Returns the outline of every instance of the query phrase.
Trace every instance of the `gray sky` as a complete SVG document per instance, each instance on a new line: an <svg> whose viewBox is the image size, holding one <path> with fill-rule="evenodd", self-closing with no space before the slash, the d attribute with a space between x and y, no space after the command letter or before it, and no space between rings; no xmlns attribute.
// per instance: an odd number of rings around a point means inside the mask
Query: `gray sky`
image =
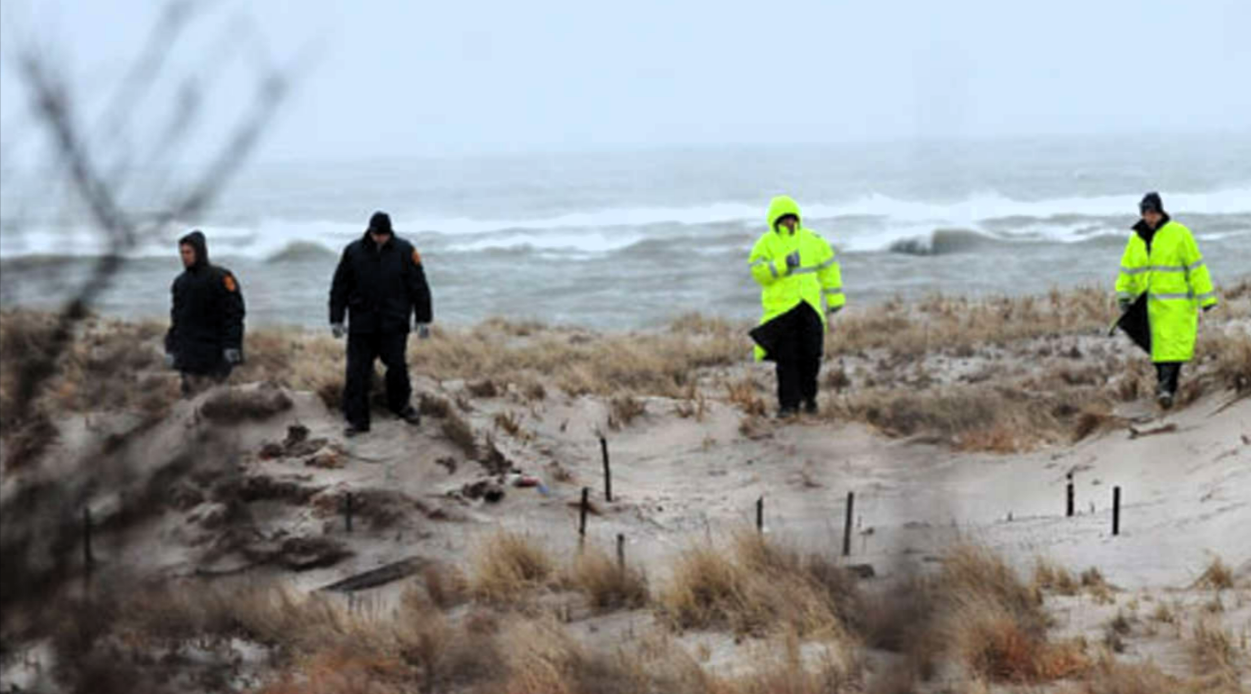
<svg viewBox="0 0 1251 694"><path fill-rule="evenodd" d="M203 79L220 71L202 120L206 128L221 127L247 100L244 78L259 61L285 62L311 54L295 95L261 152L261 159L312 158L685 144L828 142L1073 133L1247 131L1250 123L1251 3L1246 0L1055 0L1030 4L990 0L817 2L739 2L728 0L593 2L571 0L416 2L304 2L216 3L178 53L192 57ZM5 2L1 113L7 138L20 131L22 100L13 73L12 49L31 37L62 56L89 103L141 46L157 15L154 0ZM251 37L260 33L268 50L262 56ZM250 25L236 22L239 13L252 17Z"/></svg>

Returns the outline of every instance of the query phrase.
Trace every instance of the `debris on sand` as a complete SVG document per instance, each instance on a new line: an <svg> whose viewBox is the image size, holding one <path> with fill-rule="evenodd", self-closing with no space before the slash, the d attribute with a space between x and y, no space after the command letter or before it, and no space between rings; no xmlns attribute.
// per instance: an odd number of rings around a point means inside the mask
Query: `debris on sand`
<svg viewBox="0 0 1251 694"><path fill-rule="evenodd" d="M202 404L198 410L205 419L218 424L235 424L247 421L261 421L293 408L292 399L282 390L273 384L264 384L254 389L230 388L223 389L209 396Z"/></svg>
<svg viewBox="0 0 1251 694"><path fill-rule="evenodd" d="M339 469L345 466L345 458L334 450L325 450L307 458L305 461L305 466L323 469Z"/></svg>
<svg viewBox="0 0 1251 694"><path fill-rule="evenodd" d="M503 499L505 495L504 487L492 479L482 479L474 482L467 483L458 491L451 492L451 496L472 500L481 499L489 503L497 503Z"/></svg>
<svg viewBox="0 0 1251 694"><path fill-rule="evenodd" d="M290 537L280 543L263 541L252 543L243 548L243 554L256 563L275 564L294 571L303 571L335 565L353 554L340 541L327 537Z"/></svg>
<svg viewBox="0 0 1251 694"><path fill-rule="evenodd" d="M435 461L437 465L443 467L447 470L449 475L455 474L458 468L458 461L453 457L447 456L438 459Z"/></svg>
<svg viewBox="0 0 1251 694"><path fill-rule="evenodd" d="M1162 426L1145 430L1139 430L1133 427L1129 427L1129 437L1131 440L1143 437L1177 432L1178 428L1176 424L1169 424Z"/></svg>
<svg viewBox="0 0 1251 694"><path fill-rule="evenodd" d="M420 571L428 565L428 561L419 557L411 557L363 573L352 576L321 588L322 591L339 592L347 593L379 587L413 575Z"/></svg>
<svg viewBox="0 0 1251 694"><path fill-rule="evenodd" d="M274 460L282 458L306 458L305 466L333 469L341 468L345 463L344 452L324 437L309 439L309 428L299 424L288 426L287 435L282 443L266 442L257 455L261 460Z"/></svg>

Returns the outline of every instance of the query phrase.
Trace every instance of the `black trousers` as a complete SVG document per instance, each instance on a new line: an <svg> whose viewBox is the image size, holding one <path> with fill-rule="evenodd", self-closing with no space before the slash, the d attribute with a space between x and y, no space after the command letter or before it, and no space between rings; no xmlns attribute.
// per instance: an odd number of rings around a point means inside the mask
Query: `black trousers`
<svg viewBox="0 0 1251 694"><path fill-rule="evenodd" d="M823 351L824 331L820 316L806 303L801 303L798 307L778 318L782 322L779 326L780 337L775 353L779 407L784 410L795 410L804 402L815 402L818 388L818 381Z"/></svg>
<svg viewBox="0 0 1251 694"><path fill-rule="evenodd" d="M1155 365L1157 372L1158 388L1171 394L1176 394L1183 362L1157 362Z"/></svg>
<svg viewBox="0 0 1251 694"><path fill-rule="evenodd" d="M344 414L349 424L366 429L370 426L369 399L375 359L381 359L386 368L386 393L388 408L398 414L410 404L411 388L406 361L407 332L393 333L349 333L347 344L347 361L343 403Z"/></svg>

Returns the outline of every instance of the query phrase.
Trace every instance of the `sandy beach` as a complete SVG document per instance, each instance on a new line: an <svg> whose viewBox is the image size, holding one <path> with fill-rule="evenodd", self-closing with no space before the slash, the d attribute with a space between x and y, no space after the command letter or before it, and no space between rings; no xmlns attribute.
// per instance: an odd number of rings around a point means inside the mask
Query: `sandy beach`
<svg viewBox="0 0 1251 694"><path fill-rule="evenodd" d="M1152 404L1150 364L1123 339L1104 335L1104 299L1086 289L1018 299L972 301L951 297L849 312L829 335L820 414L785 423L772 420L772 369L748 362L743 324L689 315L663 330L625 334L493 321L409 345L424 422L416 427L378 413L370 435L344 440L336 403L343 345L315 333L259 329L248 336L248 362L226 386L180 400L175 375L160 369L159 325L93 319L86 323L34 415L4 411L5 691L45 691L131 672L140 653L171 653L141 677L183 682L181 691L295 692L367 691L1068 692L1242 691L1251 681L1246 637L1251 626L1251 399L1251 284L1228 287L1220 311L1202 326L1198 360L1186 374L1180 407L1164 414ZM20 360L38 348L47 316L12 311L3 317L6 407ZM75 662L64 626L104 609L92 637L109 641L119 655L109 663ZM1022 613L988 606L1004 585L1034 597ZM81 533L84 508L94 529L90 582L86 584ZM849 556L842 556L847 493L855 493ZM483 665L457 650L466 638L493 661ZM1121 489L1120 535L1112 536L1113 489ZM737 582L721 596L709 584L720 570ZM585 538L579 535L582 489L589 489ZM605 498L604 445L610 459L612 499ZM619 684L588 685L586 667ZM1065 516L1070 474L1076 515ZM1020 628L1020 645L994 631ZM372 673L353 690L353 668Z"/></svg>

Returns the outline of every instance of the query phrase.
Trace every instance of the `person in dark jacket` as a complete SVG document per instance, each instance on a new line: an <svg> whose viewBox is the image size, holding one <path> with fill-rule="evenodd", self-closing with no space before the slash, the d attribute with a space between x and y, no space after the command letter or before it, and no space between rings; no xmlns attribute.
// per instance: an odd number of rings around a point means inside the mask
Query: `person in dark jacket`
<svg viewBox="0 0 1251 694"><path fill-rule="evenodd" d="M196 230L179 239L179 248L184 270L172 284L171 324L165 339L166 364L182 373L182 387L184 395L190 395L208 385L226 381L234 367L243 361L242 347L244 331L245 304L239 283L232 271L209 263L206 239L202 231Z"/></svg>
<svg viewBox="0 0 1251 694"><path fill-rule="evenodd" d="M419 414L410 402L411 388L406 361L407 339L412 321L421 340L429 337L429 324L432 320L432 302L420 255L412 245L394 234L389 216L383 212L375 212L363 236L346 247L333 277L329 301L331 330L336 338L348 335L343 408L348 425L344 433L350 437L370 430L369 392L375 359L380 359L386 367L386 390L388 407L396 415L412 424L420 424Z"/></svg>

